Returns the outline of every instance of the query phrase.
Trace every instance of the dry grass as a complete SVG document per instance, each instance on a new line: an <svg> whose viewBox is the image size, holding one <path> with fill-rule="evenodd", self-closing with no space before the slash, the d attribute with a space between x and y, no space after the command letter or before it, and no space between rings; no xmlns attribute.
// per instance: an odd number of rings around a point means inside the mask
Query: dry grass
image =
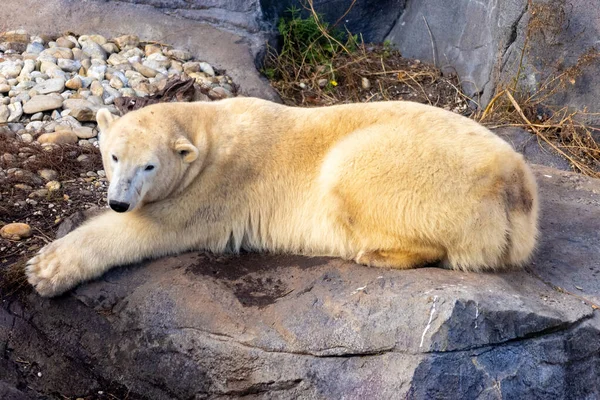
<svg viewBox="0 0 600 400"><path fill-rule="evenodd" d="M553 97L562 92L569 91L583 73L584 69L600 60L600 54L596 49L592 48L582 54L574 64L566 68L562 68L562 60L557 60L554 73L550 74L533 91L520 81L524 70L537 71L530 61L526 64L533 38L540 42L544 37L547 41L560 36L566 22L566 17L563 3L557 1L540 3L529 0L530 17L519 59L516 75L511 82L502 82L497 89L497 93L484 110L477 113L472 117L490 127L511 126L521 127L538 136L538 140L545 142L559 154L570 162L574 170L592 177L600 178L600 129L585 123L597 115L589 113L585 110L573 110L568 107L559 108L551 105Z"/></svg>
<svg viewBox="0 0 600 400"><path fill-rule="evenodd" d="M24 160L19 160L12 162L3 157L0 158L0 168L7 170L14 167L18 167L29 171L35 174L42 169L52 169L58 173L58 180L65 180L79 177L79 172L83 170L90 171L96 171L102 169L102 163L100 154L98 149L93 147L83 147L75 144L71 145L66 144L44 147L36 142L25 144L19 140L7 138L0 136L0 155L9 154ZM89 157L84 161L77 161L78 156L86 154ZM14 183L32 183L27 181ZM9 178L9 183L13 183Z"/></svg>
<svg viewBox="0 0 600 400"><path fill-rule="evenodd" d="M289 19L280 21L279 28L282 39L282 48L278 51L270 46L263 71L271 80L273 86L287 104L305 106L321 106L352 102L363 102L389 100L410 100L434 105L459 112L467 112L467 99L459 89L460 83L456 75L445 76L436 68L418 61L402 58L400 53L388 44L376 45L368 45L349 33L341 32L328 26L315 11L311 0L305 7L309 14L309 18L300 18L300 10L290 10Z"/></svg>

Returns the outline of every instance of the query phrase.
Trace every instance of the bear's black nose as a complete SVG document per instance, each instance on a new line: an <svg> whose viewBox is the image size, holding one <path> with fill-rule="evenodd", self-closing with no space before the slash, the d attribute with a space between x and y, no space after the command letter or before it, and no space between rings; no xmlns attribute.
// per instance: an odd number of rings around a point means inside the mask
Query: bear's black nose
<svg viewBox="0 0 600 400"><path fill-rule="evenodd" d="M122 202L116 201L111 200L110 202L109 200L109 205L111 208L113 210L120 213L125 212L129 209L130 204Z"/></svg>

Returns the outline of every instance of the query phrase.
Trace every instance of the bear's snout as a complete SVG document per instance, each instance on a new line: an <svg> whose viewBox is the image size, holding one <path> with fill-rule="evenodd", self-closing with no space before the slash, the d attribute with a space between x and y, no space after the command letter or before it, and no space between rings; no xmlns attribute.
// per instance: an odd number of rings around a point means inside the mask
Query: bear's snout
<svg viewBox="0 0 600 400"><path fill-rule="evenodd" d="M125 212L129 209L130 205L131 204L127 203L111 200L109 203L110 208L115 211L121 213Z"/></svg>

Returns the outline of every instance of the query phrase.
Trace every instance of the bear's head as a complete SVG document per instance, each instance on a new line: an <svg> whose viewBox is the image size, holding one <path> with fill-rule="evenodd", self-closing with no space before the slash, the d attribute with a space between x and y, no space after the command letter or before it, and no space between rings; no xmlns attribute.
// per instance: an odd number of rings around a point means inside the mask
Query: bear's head
<svg viewBox="0 0 600 400"><path fill-rule="evenodd" d="M199 150L184 133L184 129L160 103L127 114L120 118L113 115L106 109L99 110L96 116L100 131L99 141L105 172L110 183L108 193L108 203L113 210L119 212L131 211L144 204L164 199L186 187L190 182L190 170L198 170L203 158Z"/></svg>

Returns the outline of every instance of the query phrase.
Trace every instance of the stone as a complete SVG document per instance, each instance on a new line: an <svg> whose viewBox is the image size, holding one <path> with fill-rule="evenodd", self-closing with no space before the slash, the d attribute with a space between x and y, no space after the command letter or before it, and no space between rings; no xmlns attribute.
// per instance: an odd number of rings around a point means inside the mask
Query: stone
<svg viewBox="0 0 600 400"><path fill-rule="evenodd" d="M142 74L145 77L150 78L155 76L159 72L158 71L154 69L142 64L138 62L134 63L132 63L133 68L138 72Z"/></svg>
<svg viewBox="0 0 600 400"><path fill-rule="evenodd" d="M102 98L99 96L93 95L93 94L87 98L88 101L94 105L100 107L102 107L104 103Z"/></svg>
<svg viewBox="0 0 600 400"><path fill-rule="evenodd" d="M95 116L99 106L93 103L88 100L78 99L70 99L64 101L64 108L70 110L70 114L69 115L81 122L95 121Z"/></svg>
<svg viewBox="0 0 600 400"><path fill-rule="evenodd" d="M81 89L83 86L82 80L79 76L75 76L67 81L66 80L65 87L69 89L76 90Z"/></svg>
<svg viewBox="0 0 600 400"><path fill-rule="evenodd" d="M119 54L115 53L114 53L109 56L109 57L107 61L108 64L115 66L128 63L127 58L124 57Z"/></svg>
<svg viewBox="0 0 600 400"><path fill-rule="evenodd" d="M362 77L361 80L361 86L364 90L368 90L371 88L371 84L368 78L364 77Z"/></svg>
<svg viewBox="0 0 600 400"><path fill-rule="evenodd" d="M54 93L46 95L38 95L31 98L23 107L23 112L29 114L33 114L38 112L43 111L53 110L59 108L63 105L63 98L59 94Z"/></svg>
<svg viewBox="0 0 600 400"><path fill-rule="evenodd" d="M30 132L41 133L44 129L44 122L40 120L33 120L26 125L25 129Z"/></svg>
<svg viewBox="0 0 600 400"><path fill-rule="evenodd" d="M31 121L42 121L43 117L43 113L42 112L38 112L38 113L32 115L30 118Z"/></svg>
<svg viewBox="0 0 600 400"><path fill-rule="evenodd" d="M112 39L117 45L121 50L125 50L129 48L136 48L139 44L139 39L137 36L133 35L123 35Z"/></svg>
<svg viewBox="0 0 600 400"><path fill-rule="evenodd" d="M5 153L0 157L0 161L2 161L8 164L11 164L17 161L17 158L13 155L9 153Z"/></svg>
<svg viewBox="0 0 600 400"><path fill-rule="evenodd" d="M60 182L59 182L55 180L47 182L45 186L47 190L51 193L52 192L58 191L61 187L61 186Z"/></svg>
<svg viewBox="0 0 600 400"><path fill-rule="evenodd" d="M57 78L53 79L49 79L33 87L33 89L39 94L46 94L60 92L64 91L65 85L65 80L62 78Z"/></svg>
<svg viewBox="0 0 600 400"><path fill-rule="evenodd" d="M55 61L41 61L40 66L40 71L42 74L46 74L50 71L55 69L59 69L60 68L56 65Z"/></svg>
<svg viewBox="0 0 600 400"><path fill-rule="evenodd" d="M72 48L76 47L76 42L73 40L66 37L60 37L56 40L57 46L65 48L74 49Z"/></svg>
<svg viewBox="0 0 600 400"><path fill-rule="evenodd" d="M10 115L10 111L6 105L0 105L0 124L7 123Z"/></svg>
<svg viewBox="0 0 600 400"><path fill-rule="evenodd" d="M154 44L148 44L144 46L144 52L146 56L147 57L148 57L153 54L158 53L158 54L162 54L162 47Z"/></svg>
<svg viewBox="0 0 600 400"><path fill-rule="evenodd" d="M107 56L106 52L101 45L96 42L89 36L85 35L79 37L78 41L84 54L93 59L106 60Z"/></svg>
<svg viewBox="0 0 600 400"><path fill-rule="evenodd" d="M15 183L14 188L24 191L28 191L32 190L32 187L28 185L24 184L16 184Z"/></svg>
<svg viewBox="0 0 600 400"><path fill-rule="evenodd" d="M124 82L117 76L113 76L110 80L109 82L110 86L118 90L124 87Z"/></svg>
<svg viewBox="0 0 600 400"><path fill-rule="evenodd" d="M0 236L6 239L11 240L20 240L24 238L32 237L32 231L31 227L27 224L23 223L11 223L4 226L0 229Z"/></svg>
<svg viewBox="0 0 600 400"><path fill-rule="evenodd" d="M184 72L189 75L192 73L197 73L201 71L200 64L200 62L190 61L188 62L187 62L182 65L183 69Z"/></svg>
<svg viewBox="0 0 600 400"><path fill-rule="evenodd" d="M27 53L36 54L40 54L45 49L43 44L36 42L35 42L27 45L26 50Z"/></svg>
<svg viewBox="0 0 600 400"><path fill-rule="evenodd" d="M44 50L37 56L36 60L39 62L46 62L54 64L56 64L57 60L52 53L46 50Z"/></svg>
<svg viewBox="0 0 600 400"><path fill-rule="evenodd" d="M213 99L223 99L231 97L233 97L233 94L226 89L221 87L215 87L209 91L208 96Z"/></svg>
<svg viewBox="0 0 600 400"><path fill-rule="evenodd" d="M8 109L10 114L7 121L10 123L15 122L17 122L21 117L23 115L24 109L20 101L15 101L15 102L8 105Z"/></svg>
<svg viewBox="0 0 600 400"><path fill-rule="evenodd" d="M0 84L0 93L7 93L11 90L11 86L7 84Z"/></svg>
<svg viewBox="0 0 600 400"><path fill-rule="evenodd" d="M72 51L74 60L77 60L82 61L90 58L88 56L84 53L82 49L78 48L73 48Z"/></svg>
<svg viewBox="0 0 600 400"><path fill-rule="evenodd" d="M89 69L87 71L87 77L91 78L91 79L100 81L104 79L106 71L107 71L107 66L105 65L91 65Z"/></svg>
<svg viewBox="0 0 600 400"><path fill-rule="evenodd" d="M59 58L57 62L58 67L62 69L63 71L72 72L78 72L82 65L80 61L78 60L73 60L69 59Z"/></svg>
<svg viewBox="0 0 600 400"><path fill-rule="evenodd" d="M18 77L20 73L23 66L23 61L19 60L15 61L8 60L0 62L0 74L4 76L7 79L14 78Z"/></svg>
<svg viewBox="0 0 600 400"><path fill-rule="evenodd" d="M113 54L118 52L119 50L119 49L117 45L113 43L106 43L102 45L102 47L108 55L109 54Z"/></svg>
<svg viewBox="0 0 600 400"><path fill-rule="evenodd" d="M89 139L94 137L98 135L97 134L94 130L93 128L87 126L83 126L78 128L73 129L73 131L77 136L80 139Z"/></svg>
<svg viewBox="0 0 600 400"><path fill-rule="evenodd" d="M166 53L169 57L182 61L187 61L191 59L192 58L192 54L190 52L178 49L168 49Z"/></svg>
<svg viewBox="0 0 600 400"><path fill-rule="evenodd" d="M77 135L71 131L57 131L59 132L47 133L40 135L37 139L38 142L44 144L73 144L77 143L78 139Z"/></svg>
<svg viewBox="0 0 600 400"><path fill-rule="evenodd" d="M46 49L43 53L47 53L49 54L56 59L73 59L73 52L71 48L53 47L55 48L50 48Z"/></svg>
<svg viewBox="0 0 600 400"><path fill-rule="evenodd" d="M102 46L103 45L107 44L107 40L104 36L96 34L95 34L87 36L88 39Z"/></svg>
<svg viewBox="0 0 600 400"><path fill-rule="evenodd" d="M36 61L34 60L24 60L24 64L18 77L24 80L29 78L31 73L35 71L36 65Z"/></svg>
<svg viewBox="0 0 600 400"><path fill-rule="evenodd" d="M40 198L45 197L47 196L49 192L48 189L38 189L29 194L29 196L27 197L34 198Z"/></svg>
<svg viewBox="0 0 600 400"><path fill-rule="evenodd" d="M92 93L92 95L97 96L102 96L104 92L104 90L101 83L99 81L95 81L90 85L90 89Z"/></svg>
<svg viewBox="0 0 600 400"><path fill-rule="evenodd" d="M49 169L42 169L37 172L40 177L47 181L52 181L57 179L58 178L58 174L55 170Z"/></svg>
<svg viewBox="0 0 600 400"><path fill-rule="evenodd" d="M210 76L215 76L215 72L210 64L209 64L205 62L200 62L199 65L201 71L209 75Z"/></svg>

